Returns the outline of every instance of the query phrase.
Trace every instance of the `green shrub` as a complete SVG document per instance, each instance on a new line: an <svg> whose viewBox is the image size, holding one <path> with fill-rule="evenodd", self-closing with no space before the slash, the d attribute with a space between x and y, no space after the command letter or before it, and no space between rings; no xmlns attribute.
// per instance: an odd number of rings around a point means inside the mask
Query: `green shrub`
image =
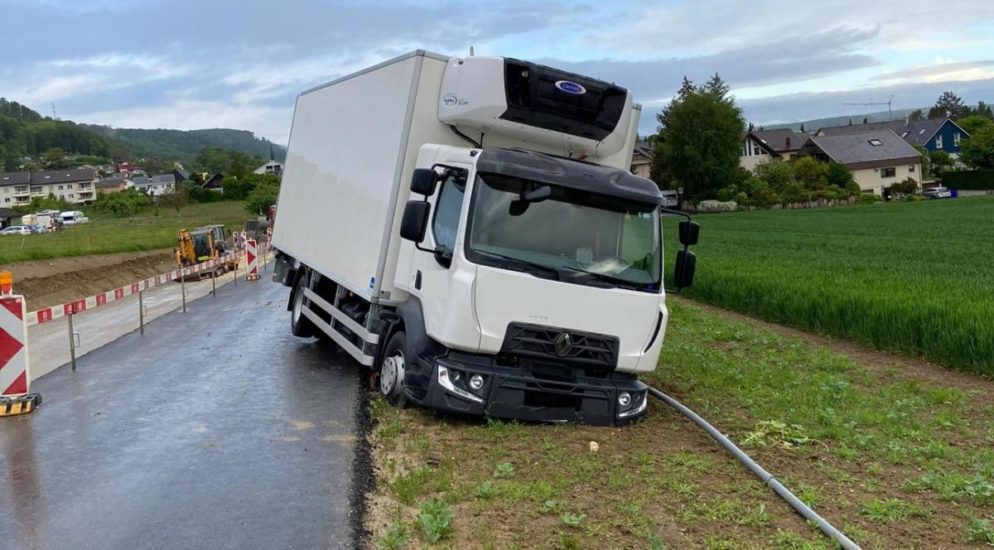
<svg viewBox="0 0 994 550"><path fill-rule="evenodd" d="M994 190L994 170L975 170L973 171L951 171L947 172L942 175L942 182L944 186L961 190Z"/></svg>
<svg viewBox="0 0 994 550"><path fill-rule="evenodd" d="M862 193L857 197L856 204L871 204L876 203L882 201L882 197L873 193Z"/></svg>
<svg viewBox="0 0 994 550"><path fill-rule="evenodd" d="M811 200L811 194L806 190L804 186L799 183L792 183L785 188L781 194L782 199L785 204L805 203Z"/></svg>

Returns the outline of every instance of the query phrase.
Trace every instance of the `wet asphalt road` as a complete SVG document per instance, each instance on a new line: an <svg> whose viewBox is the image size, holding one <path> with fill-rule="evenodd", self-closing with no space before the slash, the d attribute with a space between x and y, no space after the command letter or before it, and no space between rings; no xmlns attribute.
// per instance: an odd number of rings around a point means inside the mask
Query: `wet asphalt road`
<svg viewBox="0 0 994 550"><path fill-rule="evenodd" d="M217 298L205 297L192 303L188 313L173 312L151 323L143 337L134 332L80 359L76 373L65 367L35 382L31 390L43 394L43 406L31 415L0 419L0 548L109 549L209 548L214 549L347 548L352 546L349 515L359 368L353 361L327 344L296 339L289 334L286 288L264 279L256 283L223 287Z"/></svg>

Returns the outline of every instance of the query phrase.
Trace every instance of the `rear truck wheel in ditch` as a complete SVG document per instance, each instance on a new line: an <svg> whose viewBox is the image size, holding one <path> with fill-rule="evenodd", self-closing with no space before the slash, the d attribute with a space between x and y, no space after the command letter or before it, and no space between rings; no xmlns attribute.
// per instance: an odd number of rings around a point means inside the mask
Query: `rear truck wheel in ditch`
<svg viewBox="0 0 994 550"><path fill-rule="evenodd" d="M307 273L304 273L299 276L293 291L293 298L291 312L291 331L294 336L301 337L310 337L315 335L315 328L312 322L303 315L305 297L304 292L308 285L309 278Z"/></svg>
<svg viewBox="0 0 994 550"><path fill-rule="evenodd" d="M403 381L405 373L406 361L404 350L406 346L406 336L404 332L398 330L390 338L385 348L379 374L379 382L380 392L391 405L402 408L406 407L408 403L407 396L403 388Z"/></svg>

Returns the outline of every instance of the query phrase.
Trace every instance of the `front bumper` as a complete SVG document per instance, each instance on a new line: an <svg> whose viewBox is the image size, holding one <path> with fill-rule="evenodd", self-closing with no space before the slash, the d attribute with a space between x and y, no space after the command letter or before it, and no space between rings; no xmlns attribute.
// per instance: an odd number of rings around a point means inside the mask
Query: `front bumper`
<svg viewBox="0 0 994 550"><path fill-rule="evenodd" d="M575 422L593 425L624 425L638 421L644 417L647 399L647 387L635 375L615 372L590 373L579 368L535 362L518 361L512 365L500 365L493 357L451 352L422 367L431 374L421 379L427 386L420 402L423 406L443 411L526 421L561 422Z"/></svg>

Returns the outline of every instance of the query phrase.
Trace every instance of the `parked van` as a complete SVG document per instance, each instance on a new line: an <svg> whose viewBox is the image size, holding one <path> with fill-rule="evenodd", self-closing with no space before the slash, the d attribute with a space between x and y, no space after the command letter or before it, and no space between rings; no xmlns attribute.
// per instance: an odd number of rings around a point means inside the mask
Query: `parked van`
<svg viewBox="0 0 994 550"><path fill-rule="evenodd" d="M86 223L90 220L80 211L65 211L60 213L63 225L73 225L77 224Z"/></svg>

